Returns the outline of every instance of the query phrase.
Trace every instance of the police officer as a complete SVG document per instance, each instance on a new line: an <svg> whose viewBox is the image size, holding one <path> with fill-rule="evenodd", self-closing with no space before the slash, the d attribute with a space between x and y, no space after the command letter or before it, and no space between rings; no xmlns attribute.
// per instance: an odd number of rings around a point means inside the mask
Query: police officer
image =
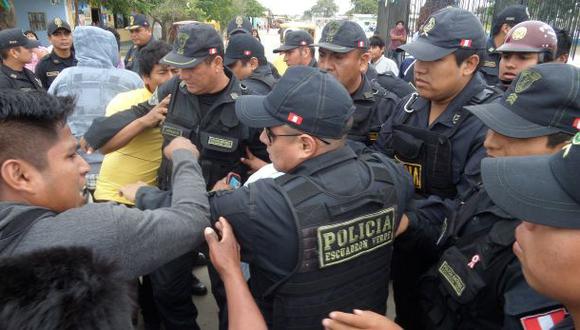
<svg viewBox="0 0 580 330"><path fill-rule="evenodd" d="M41 81L37 78L33 72L25 68L25 64L32 62L32 49L39 46L38 40L30 40L24 35L21 29L15 28L0 30L0 54L2 58L2 62L0 68L0 88L13 88L27 91L32 90L43 90Z"/></svg>
<svg viewBox="0 0 580 330"><path fill-rule="evenodd" d="M234 35L238 34L239 33L250 33L252 30L252 24L248 18L241 16L238 15L233 19L229 22L226 30L228 38L230 38Z"/></svg>
<svg viewBox="0 0 580 330"><path fill-rule="evenodd" d="M488 84L493 86L499 84L499 66L501 55L496 49L503 45L505 39L510 29L521 22L529 20L529 13L527 7L520 5L510 5L503 9L494 19L492 25L491 36L487 39L486 46L486 55L480 70Z"/></svg>
<svg viewBox="0 0 580 330"><path fill-rule="evenodd" d="M74 55L73 46L73 42L70 25L65 21L57 17L50 22L47 28L48 38L53 47L52 52L41 59L35 68L35 72L37 76L41 81L43 85L47 90L61 71L68 67L75 66L77 61Z"/></svg>
<svg viewBox="0 0 580 330"><path fill-rule="evenodd" d="M370 55L369 50L369 42L363 30L357 23L346 20L329 22L323 29L319 43L314 46L319 47L319 67L327 71L338 79L348 91L356 108L353 118L354 122L348 135L349 139L363 143L368 145L376 141L378 132L382 123L391 115L399 98L394 94L387 91L377 84L368 79L365 73L368 68Z"/></svg>
<svg viewBox="0 0 580 330"><path fill-rule="evenodd" d="M293 30L287 32L285 36L284 43L279 47L273 50L274 53L282 53L284 62L290 67L297 65L306 65L314 67L318 66L315 57L315 50L313 46L314 42L313 38L307 31L301 30Z"/></svg>
<svg viewBox="0 0 580 330"><path fill-rule="evenodd" d="M414 73L417 91L401 101L393 115L382 127L375 148L402 162L412 175L417 194L414 210L407 213L410 223L416 226L418 221L430 223L429 230L440 232L443 220L455 206L456 200L479 181L479 163L485 155L483 144L487 130L481 121L464 110L463 106L489 102L498 96L498 92L486 87L485 82L477 72L485 43L485 36L482 25L472 13L462 9L448 7L433 13L422 27L418 39L400 47L416 58ZM419 276L433 261L423 254L415 252L423 245L432 246L434 242L419 239L413 234L408 233L397 245L397 251L394 262L394 287L397 310L397 321L406 329L422 328L413 324L417 320L415 314L418 301L416 285ZM415 260L408 267L407 260Z"/></svg>
<svg viewBox="0 0 580 330"><path fill-rule="evenodd" d="M449 220L435 250L442 251L438 261L421 280L420 287L424 312L421 318L427 320L426 329L482 329L486 328L525 329L522 325L542 316L555 315L561 312L561 305L540 295L528 286L522 275L522 270L511 248L514 241L514 229L521 221L507 214L490 199L485 190L486 186L479 185L471 191L455 214ZM490 157L523 156L557 153L568 142L578 130L573 124L580 116L580 69L568 65L556 64L542 64L523 71L499 102L466 107L469 111L481 119L490 129L484 144Z"/></svg>
<svg viewBox="0 0 580 330"><path fill-rule="evenodd" d="M236 103L236 112L241 121L250 126L264 128L260 138L266 144L275 169L286 174L275 179L265 178L231 192L220 192L210 195L212 216L215 222L222 215L229 220L240 243L243 258L251 264L250 288L270 329L319 329L323 317L330 311L337 309L368 308L380 313L385 313L392 245L400 218L413 189L409 177L402 168L380 154L359 157L345 144L354 109L352 101L346 89L329 73L308 66L295 66L289 68L268 96L242 96Z"/></svg>
<svg viewBox="0 0 580 330"><path fill-rule="evenodd" d="M552 27L545 23L540 21L526 21L514 26L507 34L504 44L495 50L501 55L501 60L499 64L499 76L500 82L497 86L506 90L514 78L523 70L534 65L553 61L556 59L558 40L555 32Z"/></svg>
<svg viewBox="0 0 580 330"><path fill-rule="evenodd" d="M513 246L514 252L522 264L523 273L529 285L539 292L556 300L564 302L570 314L562 309L543 318L541 324L546 326L555 325L552 330L575 329L574 323L578 324L578 307L580 303L580 286L578 274L580 263L578 252L580 239L580 177L577 172L580 165L580 134L577 134L569 145L557 154L550 156L513 157L493 159L485 159L482 163L482 176L491 198L499 206L511 215L524 221L516 228L516 242ZM537 318L523 320L523 325L530 329L539 323ZM540 180L529 180L530 176Z"/></svg>
<svg viewBox="0 0 580 330"><path fill-rule="evenodd" d="M124 62L126 69L133 71L139 74L139 61L137 60L140 50L148 44L153 37L151 27L145 15L139 14L129 16L130 24L125 28L130 31L130 36L133 44L127 53Z"/></svg>
<svg viewBox="0 0 580 330"><path fill-rule="evenodd" d="M272 74L264 53L264 47L258 40L246 32L232 36L226 48L224 60L224 65L230 68L239 80L241 80L243 85L249 89L251 94L264 95L271 91L277 80Z"/></svg>

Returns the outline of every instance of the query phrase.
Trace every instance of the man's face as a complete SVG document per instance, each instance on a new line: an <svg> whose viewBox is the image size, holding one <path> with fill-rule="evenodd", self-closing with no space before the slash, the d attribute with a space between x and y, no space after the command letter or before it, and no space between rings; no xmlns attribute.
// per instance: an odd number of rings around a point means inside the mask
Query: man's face
<svg viewBox="0 0 580 330"><path fill-rule="evenodd" d="M333 75L339 81L350 91L358 89L357 81L360 85L360 78L362 73L366 71L370 55L367 53L363 53L357 50L353 50L346 53L333 52L323 48L319 48L319 67Z"/></svg>
<svg viewBox="0 0 580 330"><path fill-rule="evenodd" d="M506 82L510 82L514 80L519 73L524 70L537 64L538 64L538 53L507 52L501 53L501 58L499 66L499 79Z"/></svg>
<svg viewBox="0 0 580 330"><path fill-rule="evenodd" d="M85 176L90 169L89 165L81 156L77 154L77 142L71 133L70 128L66 125L58 129L58 140L47 152L47 157L48 165L43 170L39 171L37 178L39 182L34 199L33 204L44 207L57 212L62 212L72 208L79 207L85 203L85 199L82 194L85 183Z"/></svg>
<svg viewBox="0 0 580 330"><path fill-rule="evenodd" d="M73 41L71 32L67 30L63 29L57 29L55 32L48 37L50 42L53 46L56 49L65 51L71 49L72 45L72 41Z"/></svg>
<svg viewBox="0 0 580 330"><path fill-rule="evenodd" d="M516 241L513 246L513 251L520 261L525 278L529 285L541 293L565 304L578 301L577 294L580 290L580 253L580 230L564 229L529 223L525 221L516 228Z"/></svg>
<svg viewBox="0 0 580 330"><path fill-rule="evenodd" d="M20 46L12 48L16 54L16 60L22 64L26 64L32 62L33 56L33 54L32 49L27 48Z"/></svg>
<svg viewBox="0 0 580 330"><path fill-rule="evenodd" d="M171 79L173 76L173 72L169 66L162 64L155 64L149 76L144 76L143 79L146 85L150 91L154 91L160 85Z"/></svg>
<svg viewBox="0 0 580 330"><path fill-rule="evenodd" d="M247 78L252 74L253 70L253 69L249 61L244 64L243 64L241 60L237 60L233 63L229 67L237 78L240 80L243 80Z"/></svg>
<svg viewBox="0 0 580 330"><path fill-rule="evenodd" d="M299 65L308 65L311 59L308 55L309 50L305 47L299 47L282 52L284 61L289 67Z"/></svg>
<svg viewBox="0 0 580 330"><path fill-rule="evenodd" d="M265 128L260 135L260 141L266 145L269 157L275 169L280 172L288 173L300 164L297 155L299 154L300 142L298 138L299 133L286 126L275 126L277 127ZM290 136L280 136L282 135L292 135Z"/></svg>
<svg viewBox="0 0 580 330"><path fill-rule="evenodd" d="M215 61L211 63L207 63L204 61L193 68L180 69L179 76L181 80L185 83L188 91L189 92L195 95L201 95L209 93L213 88L213 82L215 77L217 76L215 64Z"/></svg>
<svg viewBox="0 0 580 330"><path fill-rule="evenodd" d="M443 100L457 94L463 86L461 82L463 77L462 76L460 68L457 64L454 54L450 54L440 59L433 61L421 61L417 60L414 67L415 83L418 93L423 97L430 100Z"/></svg>
<svg viewBox="0 0 580 330"><path fill-rule="evenodd" d="M530 138L514 138L503 135L489 129L484 142L484 147L486 148L488 156L493 157L522 156L544 155L551 154L560 149L558 148L552 148L547 145L548 140L547 136L543 136Z"/></svg>
<svg viewBox="0 0 580 330"><path fill-rule="evenodd" d="M384 48L382 48L378 46L371 46L370 48L370 52L371 60L374 62L378 60L382 56L384 52Z"/></svg>
<svg viewBox="0 0 580 330"><path fill-rule="evenodd" d="M403 23L400 22L396 24L396 26L398 29L402 29L404 27Z"/></svg>
<svg viewBox="0 0 580 330"><path fill-rule="evenodd" d="M140 27L139 28L131 29L130 32L130 37L134 45L138 46L142 46L146 45L149 41L152 35L151 28Z"/></svg>

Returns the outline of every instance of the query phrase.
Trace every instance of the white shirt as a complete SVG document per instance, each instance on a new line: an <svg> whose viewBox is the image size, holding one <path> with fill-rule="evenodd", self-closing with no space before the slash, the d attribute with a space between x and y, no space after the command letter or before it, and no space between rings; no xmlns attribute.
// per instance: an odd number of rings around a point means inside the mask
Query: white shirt
<svg viewBox="0 0 580 330"><path fill-rule="evenodd" d="M388 58L387 59L384 55L379 58L379 60L374 63L371 62L371 63L377 72L377 73L381 74L389 71L393 73L396 77L397 76L399 75L399 69L395 61L392 60Z"/></svg>

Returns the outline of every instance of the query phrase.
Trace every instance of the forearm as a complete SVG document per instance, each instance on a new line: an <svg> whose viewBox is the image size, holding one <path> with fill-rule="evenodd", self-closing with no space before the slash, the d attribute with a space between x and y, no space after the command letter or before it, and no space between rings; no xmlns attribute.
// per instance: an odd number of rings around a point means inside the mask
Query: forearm
<svg viewBox="0 0 580 330"><path fill-rule="evenodd" d="M142 123L139 119L137 119L125 127L114 136L102 146L99 150L102 154L106 154L117 150L125 146L131 142L133 138L145 130L148 127Z"/></svg>
<svg viewBox="0 0 580 330"><path fill-rule="evenodd" d="M238 270L222 277L226 291L228 313L229 325L229 330L262 329L267 329L265 321L251 294L247 284L244 279L241 271L238 266Z"/></svg>

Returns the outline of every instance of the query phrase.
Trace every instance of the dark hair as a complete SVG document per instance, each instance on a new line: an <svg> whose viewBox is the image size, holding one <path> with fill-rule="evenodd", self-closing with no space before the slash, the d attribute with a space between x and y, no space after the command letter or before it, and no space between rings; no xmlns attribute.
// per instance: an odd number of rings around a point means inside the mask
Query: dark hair
<svg viewBox="0 0 580 330"><path fill-rule="evenodd" d="M473 55L477 55L479 58L479 62L477 67L476 70L480 68L482 65L485 52L485 50L481 49L469 49L459 48L454 52L457 65L459 66L470 57Z"/></svg>
<svg viewBox="0 0 580 330"><path fill-rule="evenodd" d="M215 59L215 58L219 56L223 58L224 55L223 54L219 48L217 54L213 54L208 56L204 59L204 63L209 64L211 64Z"/></svg>
<svg viewBox="0 0 580 330"><path fill-rule="evenodd" d="M369 38L369 43L370 47L376 47L383 48L385 47L385 43L383 39L380 37L376 35L373 35L373 36Z"/></svg>
<svg viewBox="0 0 580 330"><path fill-rule="evenodd" d="M7 329L90 329L98 330L127 328L131 321L131 305L126 285L114 263L95 254L88 247L57 247L14 256L7 257L0 259L0 328Z"/></svg>
<svg viewBox="0 0 580 330"><path fill-rule="evenodd" d="M151 73L154 67L165 55L171 51L171 46L165 42L156 40L151 40L147 45L140 50L138 58L139 68L139 73L143 76L150 76Z"/></svg>
<svg viewBox="0 0 580 330"><path fill-rule="evenodd" d="M6 89L0 91L0 167L7 159L23 159L42 171L47 165L47 151L54 144L58 137L58 129L65 125L67 117L74 111L75 102L72 97L58 97L50 95L43 91L33 91L25 92L17 90Z"/></svg>
<svg viewBox="0 0 580 330"><path fill-rule="evenodd" d="M114 35L117 42L118 48L118 50L120 50L121 44L120 34L118 32L115 28L107 26L102 26L101 28L112 33Z"/></svg>
<svg viewBox="0 0 580 330"><path fill-rule="evenodd" d="M396 21L395 25L398 25L399 23L403 24L404 27L405 23L403 20L399 20L397 21Z"/></svg>
<svg viewBox="0 0 580 330"><path fill-rule="evenodd" d="M38 41L38 37L36 33L32 30L28 30L24 32L24 35L31 34L33 34Z"/></svg>
<svg viewBox="0 0 580 330"><path fill-rule="evenodd" d="M572 41L569 34L567 30L554 27L553 28L557 37L557 51L554 58L558 58L560 56L565 54L569 54L571 49Z"/></svg>
<svg viewBox="0 0 580 330"><path fill-rule="evenodd" d="M548 140L547 141L547 146L551 148L557 147L558 145L571 141L574 135L569 133L562 132L558 132L558 133L551 134L547 136Z"/></svg>
<svg viewBox="0 0 580 330"><path fill-rule="evenodd" d="M0 51L0 55L3 60L7 59L8 58L10 49L13 49L11 48L4 48L6 49L1 49Z"/></svg>

